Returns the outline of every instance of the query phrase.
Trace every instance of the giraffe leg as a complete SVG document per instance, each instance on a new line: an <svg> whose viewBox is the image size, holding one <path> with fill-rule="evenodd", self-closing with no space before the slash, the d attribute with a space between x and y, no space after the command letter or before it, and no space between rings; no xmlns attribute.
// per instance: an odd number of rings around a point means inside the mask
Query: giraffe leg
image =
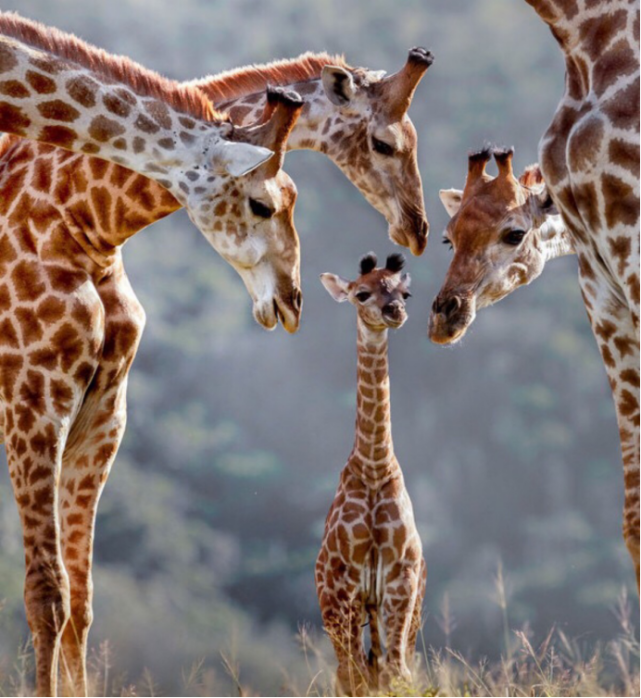
<svg viewBox="0 0 641 698"><path fill-rule="evenodd" d="M92 572L93 541L98 503L125 430L126 420L125 392L127 382L122 382L119 386L110 388L101 402L106 409L97 413L94 422L88 429L81 444L64 457L60 486L60 512L62 531L62 551L65 567L68 572L71 592L70 611L71 615L62 637L62 666L71 693L77 696L87 696L86 659L88 634L93 619L92 604L93 591ZM108 430L100 428L99 423L104 423L108 419Z"/></svg>
<svg viewBox="0 0 641 698"><path fill-rule="evenodd" d="M598 289L595 293L594 286L584 288L584 282L581 278L584 298L590 320L607 372L615 404L623 459L625 495L623 525L623 535L635 567L637 584L639 589L639 470L640 462L639 439L639 351L638 328L635 324L629 309L613 296L608 289Z"/></svg>
<svg viewBox="0 0 641 698"><path fill-rule="evenodd" d="M361 696L367 695L370 681L370 669L365 656L363 641L364 606L363 591L360 587L360 570L345 563L338 550L335 532L328 526L317 561L315 571L316 588L324 627L331 641L338 661L336 695ZM327 522L333 519L332 513L340 513L335 501L330 509Z"/></svg>
<svg viewBox="0 0 641 698"><path fill-rule="evenodd" d="M408 637L407 650L407 663L410 668L413 667L416 648L417 637L422 624L422 610L426 587L427 570L425 560L422 556L421 558L419 576L419 584L414 607L412 614L412 620Z"/></svg>
<svg viewBox="0 0 641 698"><path fill-rule="evenodd" d="M366 659L362 639L363 627L363 605L360 598L356 599L341 601L337 595L324 594L321 601L321 608L324 627L332 643L338 662L336 677L337 681L337 694L348 696L363 696L368 695L369 677L369 669Z"/></svg>
<svg viewBox="0 0 641 698"><path fill-rule="evenodd" d="M388 691L395 678L411 684L412 678L407 661L409 650L409 639L413 628L414 616L420 583L420 561L400 560L391 564L385 571L382 606L386 641L386 652L383 669L381 673L381 690Z"/></svg>
<svg viewBox="0 0 641 698"><path fill-rule="evenodd" d="M71 616L62 637L62 663L69 690L78 696L87 696L86 659L88 636L93 617L92 604L93 591L92 563L95 522L99 500L124 434L126 423L126 393L128 372L135 356L144 325L144 313L127 281L124 276L117 275L97 288L109 312L105 321L105 347L100 365L85 399L82 412L78 420L79 428L72 431L64 454L59 491L63 555L70 582L71 599L70 608Z"/></svg>
<svg viewBox="0 0 641 698"><path fill-rule="evenodd" d="M66 434L60 421L50 419L44 415L39 418L25 416L25 403L5 407L6 448L10 475L22 522L26 569L24 595L28 623L32 634L36 661L36 688L38 696L55 696L57 687L57 667L61 635L69 616L69 583L61 555L59 523L55 491ZM25 419L31 420L29 430L15 426Z"/></svg>

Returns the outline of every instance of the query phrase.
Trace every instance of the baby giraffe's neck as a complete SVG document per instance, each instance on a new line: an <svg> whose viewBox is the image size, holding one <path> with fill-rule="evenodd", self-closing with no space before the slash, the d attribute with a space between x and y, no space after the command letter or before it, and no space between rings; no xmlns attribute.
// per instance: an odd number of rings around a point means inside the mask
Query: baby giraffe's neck
<svg viewBox="0 0 641 698"><path fill-rule="evenodd" d="M348 465L352 472L370 487L377 488L389 479L399 467L394 455L391 428L389 371L388 366L388 330L380 331L372 330L358 317L357 355L357 409L355 443Z"/></svg>

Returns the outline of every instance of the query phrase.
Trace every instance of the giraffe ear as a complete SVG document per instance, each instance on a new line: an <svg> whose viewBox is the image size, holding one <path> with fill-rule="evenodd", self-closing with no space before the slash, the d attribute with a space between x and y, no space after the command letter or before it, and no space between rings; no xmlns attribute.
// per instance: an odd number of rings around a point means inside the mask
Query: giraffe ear
<svg viewBox="0 0 641 698"><path fill-rule="evenodd" d="M452 189L443 189L439 191L439 196L449 216L452 217L457 213L460 208L463 194L462 190Z"/></svg>
<svg viewBox="0 0 641 698"><path fill-rule="evenodd" d="M352 74L347 70L341 67L327 65L323 67L321 77L324 90L329 100L334 104L338 106L343 106L349 103L353 98L355 94L356 88Z"/></svg>
<svg viewBox="0 0 641 698"><path fill-rule="evenodd" d="M251 172L274 155L273 151L267 148L246 143L221 140L213 150L213 156L214 160L213 165L215 169L219 169L233 177L240 177Z"/></svg>
<svg viewBox="0 0 641 698"><path fill-rule="evenodd" d="M343 302L348 299L349 291L349 281L339 276L329 273L320 274L320 281L332 297L338 302Z"/></svg>

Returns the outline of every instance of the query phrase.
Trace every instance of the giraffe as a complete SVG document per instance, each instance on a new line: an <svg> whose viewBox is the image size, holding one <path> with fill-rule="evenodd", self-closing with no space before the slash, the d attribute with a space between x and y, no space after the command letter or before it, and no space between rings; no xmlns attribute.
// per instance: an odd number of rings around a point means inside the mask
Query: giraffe
<svg viewBox="0 0 641 698"><path fill-rule="evenodd" d="M429 335L434 342L444 344L456 342L462 337L480 309L495 303L522 285L529 284L541 274L547 261L574 252L569 232L551 199L537 163L527 167L518 179L514 177L512 167L513 150L485 148L469 156L467 180L463 191L456 189L440 190L440 197L451 218L442 241L456 251L442 287L433 305L429 323ZM498 176L492 177L484 171L493 154L498 167Z"/></svg>
<svg viewBox="0 0 641 698"><path fill-rule="evenodd" d="M623 459L625 499L623 518L623 536L634 565L639 589L639 202L639 2L626 0L526 0L549 26L566 59L565 92L548 129L539 143L540 170L552 200L561 214L570 244L578 256L580 290L609 380L616 410ZM446 327L459 323L462 330L473 318L470 308L470 287L464 283L459 294L456 279L469 275L473 262L469 252L476 254L486 241L496 253L503 243L485 235L472 239L481 221L465 211L470 205L464 202L459 217L469 219L469 225L458 224L456 215L447 227L456 252L446 284L433 305L431 338L448 343ZM461 234L466 240L467 253L457 251Z"/></svg>
<svg viewBox="0 0 641 698"><path fill-rule="evenodd" d="M287 143L288 150L310 149L325 153L361 192L369 203L387 219L390 240L409 249L415 255L421 255L426 246L429 228L424 207L421 179L417 162L417 137L415 128L407 114L417 86L434 59L431 51L418 47L410 50L404 68L386 77L385 72L350 67L342 56L334 56L323 53L304 53L297 58L241 68L196 80L188 83L201 89L218 107L227 111L235 122L245 123L247 119L255 119L261 110L265 85L288 85L305 99L303 114Z"/></svg>
<svg viewBox="0 0 641 698"><path fill-rule="evenodd" d="M234 236L226 233L219 218L230 196L240 197L242 178L270 159L274 152L253 142L258 136L251 128L240 129L215 110L210 102L197 88L168 81L125 58L112 56L70 35L9 13L0 13L0 131L97 157L125 167L157 182L185 207L191 219L225 260L239 273L252 298L254 318L268 328L274 327L279 316L287 330L297 330L301 306L298 242L290 216L297 190L285 173L278 173L280 189L284 188L281 215L261 226L256 225L258 216L250 206L229 206L229 216L236 218ZM280 227L280 254L274 254L272 239ZM266 187L276 199L277 186ZM267 173L273 175L272 168L267 164Z"/></svg>
<svg viewBox="0 0 641 698"><path fill-rule="evenodd" d="M360 276L352 282L333 274L321 274L321 282L337 302L348 300L356 307L358 332L357 411L354 447L341 474L337 491L327 517L321 550L317 558L315 580L324 626L333 644L338 661L337 687L347 695L367 695L368 690L387 690L393 678L409 681L425 588L426 568L411 502L405 486L402 471L394 453L391 430L388 355L388 329L400 328L406 321L405 301L409 296L410 276L402 271L405 259L399 254L390 255L384 268L376 268L377 258L372 252L360 260ZM370 624L371 652L366 660L363 643L363 623ZM386 655L383 661L379 632L379 616L381 612L386 645Z"/></svg>
<svg viewBox="0 0 641 698"><path fill-rule="evenodd" d="M23 526L26 570L25 602L36 653L36 679L38 695L55 695L59 649L73 693L86 695L85 655L92 610L91 560L96 507L125 429L127 376L144 326L144 312L131 289L122 264L121 245L140 222L115 209L113 221L103 219L110 194L95 184L88 206L87 175L98 181L109 170L109 185L135 191L144 208L160 204L159 218L179 206L169 192L157 200L147 185L165 189L135 172L87 155L44 146L50 156L31 161L19 138L7 135L0 142L0 296L0 432L5 443L11 479ZM243 221L236 200L241 194L259 192L276 209L272 221L261 215L260 202L255 201L252 225L257 231L255 245L271 238L281 247L264 249L265 265L295 278L287 266L298 269L298 241L291 217L297 190L281 168L288 136L303 106L298 96L276 88L268 93L262 123L245 129L242 138L268 144L270 158L242 180L231 178L221 189L215 226L220 240L232 253ZM299 318L301 299L291 296L294 322ZM288 324L287 313L279 308L272 311ZM253 230L242 231L251 244ZM38 66L46 79L45 61ZM118 234L108 236L111 223ZM291 252L282 248L291 240Z"/></svg>

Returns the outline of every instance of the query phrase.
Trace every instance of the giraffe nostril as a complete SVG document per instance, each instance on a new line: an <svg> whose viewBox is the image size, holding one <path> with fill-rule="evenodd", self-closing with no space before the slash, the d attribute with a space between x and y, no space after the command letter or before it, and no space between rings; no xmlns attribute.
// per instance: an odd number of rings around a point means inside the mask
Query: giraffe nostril
<svg viewBox="0 0 641 698"><path fill-rule="evenodd" d="M455 314L461 306L461 300L456 296L452 296L445 302L443 306L442 311L448 318Z"/></svg>
<svg viewBox="0 0 641 698"><path fill-rule="evenodd" d="M448 319L456 313L460 308L462 304L461 299L457 296L450 296L449 298L443 299L437 296L437 297L434 301L432 308L433 312L437 314L444 314Z"/></svg>
<svg viewBox="0 0 641 698"><path fill-rule="evenodd" d="M292 302L294 307L297 311L301 309L302 303L302 293L299 288L295 287L292 293Z"/></svg>

